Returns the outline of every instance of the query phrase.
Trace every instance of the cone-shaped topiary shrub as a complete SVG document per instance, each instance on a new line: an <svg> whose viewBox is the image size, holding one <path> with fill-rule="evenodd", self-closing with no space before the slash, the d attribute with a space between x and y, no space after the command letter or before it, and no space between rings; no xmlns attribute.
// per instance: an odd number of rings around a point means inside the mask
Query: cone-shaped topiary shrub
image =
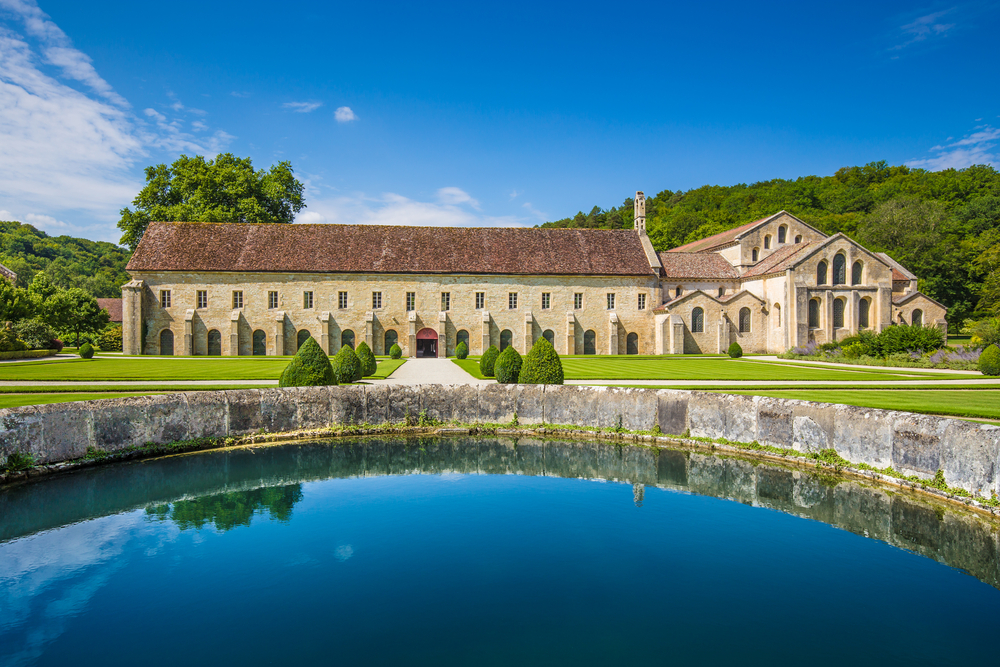
<svg viewBox="0 0 1000 667"><path fill-rule="evenodd" d="M494 366L495 375L498 383L507 384L517 383L523 363L522 357L513 346L508 346L499 355Z"/></svg>
<svg viewBox="0 0 1000 667"><path fill-rule="evenodd" d="M398 344L393 344L389 351L389 356L393 359L400 359L402 354L402 350Z"/></svg>
<svg viewBox="0 0 1000 667"><path fill-rule="evenodd" d="M337 379L338 383L345 384L359 381L362 377L362 367L361 362L353 349L347 345L343 345L331 362L334 374Z"/></svg>
<svg viewBox="0 0 1000 667"><path fill-rule="evenodd" d="M491 345L484 353L480 361L480 372L485 377L494 377L494 366L499 355L499 351L496 347Z"/></svg>
<svg viewBox="0 0 1000 667"><path fill-rule="evenodd" d="M78 352L79 356L84 359L91 359L94 355L94 349L89 343L85 343L79 348Z"/></svg>
<svg viewBox="0 0 1000 667"><path fill-rule="evenodd" d="M469 353L468 347L464 341L458 343L455 350L455 354L456 358L461 360L466 359Z"/></svg>
<svg viewBox="0 0 1000 667"><path fill-rule="evenodd" d="M979 370L985 375L996 376L1000 376L1000 348L996 345L989 345L980 355L978 365Z"/></svg>
<svg viewBox="0 0 1000 667"><path fill-rule="evenodd" d="M283 371L279 381L279 387L336 385L338 382L328 357L316 341L311 337L305 341L291 361Z"/></svg>
<svg viewBox="0 0 1000 667"><path fill-rule="evenodd" d="M732 358L738 358L742 357L743 353L742 347L735 341L731 343L728 349L728 355Z"/></svg>
<svg viewBox="0 0 1000 667"><path fill-rule="evenodd" d="M356 354L362 366L362 376L367 377L375 374L377 367L377 362L373 353L365 342L361 342L357 347Z"/></svg>
<svg viewBox="0 0 1000 667"><path fill-rule="evenodd" d="M538 339L524 358L518 380L519 384L564 384L564 375L560 358L551 343L543 337Z"/></svg>

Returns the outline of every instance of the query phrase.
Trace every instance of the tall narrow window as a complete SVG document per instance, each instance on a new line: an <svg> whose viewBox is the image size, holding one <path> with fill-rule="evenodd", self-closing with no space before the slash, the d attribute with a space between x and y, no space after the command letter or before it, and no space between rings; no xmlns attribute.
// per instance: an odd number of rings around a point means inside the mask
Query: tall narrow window
<svg viewBox="0 0 1000 667"><path fill-rule="evenodd" d="M303 309L311 309L314 307L313 298L314 294L313 291L303 291Z"/></svg>
<svg viewBox="0 0 1000 667"><path fill-rule="evenodd" d="M856 261L852 266L852 285L858 285L862 284L863 276L863 265L861 261Z"/></svg>
<svg viewBox="0 0 1000 667"><path fill-rule="evenodd" d="M160 290L160 304L161 308L167 308L171 307L171 290Z"/></svg>
<svg viewBox="0 0 1000 667"><path fill-rule="evenodd" d="M382 292L372 292L372 306L373 310L377 310L382 308Z"/></svg>
<svg viewBox="0 0 1000 667"><path fill-rule="evenodd" d="M551 305L550 293L542 293L541 302L541 308L544 310L550 309Z"/></svg>
<svg viewBox="0 0 1000 667"><path fill-rule="evenodd" d="M725 287L721 285L718 289L718 297L721 297L725 295Z"/></svg>
<svg viewBox="0 0 1000 667"><path fill-rule="evenodd" d="M921 310L917 309L912 312L911 318L911 322L912 326L922 326L922 316L923 314Z"/></svg>
<svg viewBox="0 0 1000 667"><path fill-rule="evenodd" d="M475 297L476 304L475 308L478 310L481 310L485 308L485 292L476 292Z"/></svg>
<svg viewBox="0 0 1000 667"><path fill-rule="evenodd" d="M232 295L233 297L233 309L243 309L243 291L233 291Z"/></svg>
<svg viewBox="0 0 1000 667"><path fill-rule="evenodd" d="M344 291L338 291L338 309L348 309L348 292Z"/></svg>
<svg viewBox="0 0 1000 667"><path fill-rule="evenodd" d="M641 292L638 296L638 300L637 309L640 310L645 310L646 306L646 294Z"/></svg>
<svg viewBox="0 0 1000 667"><path fill-rule="evenodd" d="M739 312L739 329L740 333L749 333L751 330L751 312L749 308L744 307Z"/></svg>
<svg viewBox="0 0 1000 667"><path fill-rule="evenodd" d="M574 309L578 310L582 309L583 303L583 293L574 293Z"/></svg>
<svg viewBox="0 0 1000 667"><path fill-rule="evenodd" d="M834 256L833 262L832 281L834 285L841 285L846 284L846 258L841 252Z"/></svg>
<svg viewBox="0 0 1000 667"><path fill-rule="evenodd" d="M778 244L782 244L786 243L787 233L787 226L780 226L778 229Z"/></svg>
<svg viewBox="0 0 1000 667"><path fill-rule="evenodd" d="M827 265L826 261L821 261L817 266L817 276L816 280L818 285L825 285L827 281Z"/></svg>
<svg viewBox="0 0 1000 667"><path fill-rule="evenodd" d="M515 292L510 292L508 296L508 305L509 309L517 309L517 302L518 294Z"/></svg>
<svg viewBox="0 0 1000 667"><path fill-rule="evenodd" d="M197 303L196 307L199 309L207 308L207 302L208 302L206 290L198 290L197 292L196 299Z"/></svg>
<svg viewBox="0 0 1000 667"><path fill-rule="evenodd" d="M797 235L795 238L795 243L797 244L802 242L802 237L801 235Z"/></svg>
<svg viewBox="0 0 1000 667"><path fill-rule="evenodd" d="M759 253L759 249L755 247L752 251L752 262L756 263L758 261Z"/></svg>
<svg viewBox="0 0 1000 667"><path fill-rule="evenodd" d="M775 327L780 329L781 325L781 308L779 304L774 304L773 308L774 312Z"/></svg>
<svg viewBox="0 0 1000 667"><path fill-rule="evenodd" d="M842 297L834 300L833 307L833 324L834 328L843 328L845 320L844 316L845 312L845 301Z"/></svg>
<svg viewBox="0 0 1000 667"><path fill-rule="evenodd" d="M607 293L607 310L611 310L615 309L615 293Z"/></svg>
<svg viewBox="0 0 1000 667"><path fill-rule="evenodd" d="M441 311L450 311L450 292L441 292Z"/></svg>
<svg viewBox="0 0 1000 667"><path fill-rule="evenodd" d="M771 241L771 237L770 235L766 235L764 239L764 249L770 249Z"/></svg>
<svg viewBox="0 0 1000 667"><path fill-rule="evenodd" d="M406 292L406 311L415 311L415 292Z"/></svg>
<svg viewBox="0 0 1000 667"><path fill-rule="evenodd" d="M693 309L691 316L691 331L694 333L704 333L704 312L702 308L698 307Z"/></svg>
<svg viewBox="0 0 1000 667"><path fill-rule="evenodd" d="M675 289L675 298L680 297L683 293L683 287L678 285Z"/></svg>
<svg viewBox="0 0 1000 667"><path fill-rule="evenodd" d="M820 328L820 301L814 298L809 301L808 317L809 321L809 328Z"/></svg>
<svg viewBox="0 0 1000 667"><path fill-rule="evenodd" d="M278 308L278 291L268 291L268 309L274 309Z"/></svg>
<svg viewBox="0 0 1000 667"><path fill-rule="evenodd" d="M870 301L867 299L863 299L859 302L858 323L858 328L864 329L869 327Z"/></svg>

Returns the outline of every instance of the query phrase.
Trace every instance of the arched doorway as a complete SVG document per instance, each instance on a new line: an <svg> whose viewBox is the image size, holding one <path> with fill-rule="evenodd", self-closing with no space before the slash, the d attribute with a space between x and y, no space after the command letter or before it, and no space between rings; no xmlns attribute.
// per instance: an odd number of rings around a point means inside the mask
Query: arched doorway
<svg viewBox="0 0 1000 667"><path fill-rule="evenodd" d="M433 328L423 328L417 334L417 344L416 357L421 358L430 358L437 357L438 334Z"/></svg>
<svg viewBox="0 0 1000 667"><path fill-rule="evenodd" d="M222 338L221 333L217 330L213 329L208 332L207 339L207 354L210 356L221 356L222 352Z"/></svg>
<svg viewBox="0 0 1000 667"><path fill-rule="evenodd" d="M384 335L384 345L383 354L389 355L392 346L397 345L398 339L398 335L396 331L392 330L387 330Z"/></svg>
<svg viewBox="0 0 1000 667"><path fill-rule="evenodd" d="M587 330L584 334L584 355L592 355L596 354L596 333L592 330Z"/></svg>
<svg viewBox="0 0 1000 667"><path fill-rule="evenodd" d="M266 356L266 333L262 330L254 330L252 337L252 354L256 356Z"/></svg>
<svg viewBox="0 0 1000 667"><path fill-rule="evenodd" d="M168 329L161 331L159 341L160 355L168 355L172 356L174 353L174 337L172 331Z"/></svg>
<svg viewBox="0 0 1000 667"><path fill-rule="evenodd" d="M306 329L302 329L297 332L297 343L296 350L300 349L305 342L311 337L311 333Z"/></svg>
<svg viewBox="0 0 1000 667"><path fill-rule="evenodd" d="M501 332L500 339L500 351L502 351L507 347L511 346L512 342L512 332L506 329Z"/></svg>
<svg viewBox="0 0 1000 667"><path fill-rule="evenodd" d="M922 316L923 314L921 310L917 309L912 312L911 318L911 322L912 326L922 326Z"/></svg>
<svg viewBox="0 0 1000 667"><path fill-rule="evenodd" d="M639 340L637 334L633 332L628 334L626 340L626 354L631 355L639 355L638 344Z"/></svg>
<svg viewBox="0 0 1000 667"><path fill-rule="evenodd" d="M456 346L461 343L465 343L467 348L471 347L470 346L470 336L468 331L463 329L458 331L456 337Z"/></svg>
<svg viewBox="0 0 1000 667"><path fill-rule="evenodd" d="M543 337L551 344L554 346L554 342L555 336L553 330L547 328L543 333Z"/></svg>
<svg viewBox="0 0 1000 667"><path fill-rule="evenodd" d="M353 331L348 329L343 331L341 335L341 346L348 346L354 350L355 344L355 335Z"/></svg>

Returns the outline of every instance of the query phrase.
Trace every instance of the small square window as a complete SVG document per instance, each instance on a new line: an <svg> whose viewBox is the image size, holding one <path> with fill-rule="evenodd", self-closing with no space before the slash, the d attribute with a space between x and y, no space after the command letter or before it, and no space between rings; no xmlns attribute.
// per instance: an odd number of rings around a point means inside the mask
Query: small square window
<svg viewBox="0 0 1000 667"><path fill-rule="evenodd" d="M406 311L415 311L415 292L406 292Z"/></svg>
<svg viewBox="0 0 1000 667"><path fill-rule="evenodd" d="M543 310L551 308L550 303L551 299L550 298L550 293L543 293L541 300L541 307Z"/></svg>
<svg viewBox="0 0 1000 667"><path fill-rule="evenodd" d="M638 295L638 310L645 310L646 306L646 294L642 293Z"/></svg>
<svg viewBox="0 0 1000 667"><path fill-rule="evenodd" d="M268 309L274 309L278 308L278 291L268 291Z"/></svg>
<svg viewBox="0 0 1000 667"><path fill-rule="evenodd" d="M161 308L167 308L171 307L171 290L160 290L160 304Z"/></svg>
<svg viewBox="0 0 1000 667"><path fill-rule="evenodd" d="M574 309L578 310L582 309L583 301L583 293L574 293Z"/></svg>
<svg viewBox="0 0 1000 667"><path fill-rule="evenodd" d="M607 293L607 310L611 310L615 309L615 293Z"/></svg>
<svg viewBox="0 0 1000 667"><path fill-rule="evenodd" d="M233 309L243 309L243 291L233 291L232 295L233 297Z"/></svg>
<svg viewBox="0 0 1000 667"><path fill-rule="evenodd" d="M207 290L198 290L196 299L197 303L197 308L202 309L207 308Z"/></svg>
<svg viewBox="0 0 1000 667"><path fill-rule="evenodd" d="M382 309L382 292L372 292L372 306L373 310Z"/></svg>
<svg viewBox="0 0 1000 667"><path fill-rule="evenodd" d="M442 292L441 295L441 311L450 311L450 292Z"/></svg>
<svg viewBox="0 0 1000 667"><path fill-rule="evenodd" d="M508 305L509 309L517 309L517 299L518 295L515 291L508 294L508 298L509 303Z"/></svg>
<svg viewBox="0 0 1000 667"><path fill-rule="evenodd" d="M485 292L476 292L475 296L476 302L476 306L474 307L478 310L481 310L485 308Z"/></svg>
<svg viewBox="0 0 1000 667"><path fill-rule="evenodd" d="M338 309L348 309L348 292L344 291L340 291L338 294Z"/></svg>
<svg viewBox="0 0 1000 667"><path fill-rule="evenodd" d="M303 309L312 309L314 306L314 295L313 291L303 291Z"/></svg>

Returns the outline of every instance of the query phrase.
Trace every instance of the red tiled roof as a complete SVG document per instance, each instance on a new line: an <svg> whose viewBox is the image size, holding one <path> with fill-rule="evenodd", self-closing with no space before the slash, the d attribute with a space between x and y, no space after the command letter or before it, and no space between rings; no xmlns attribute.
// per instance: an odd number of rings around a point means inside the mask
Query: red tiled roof
<svg viewBox="0 0 1000 667"><path fill-rule="evenodd" d="M111 322L121 323L123 321L122 310L122 298L99 298L97 301L100 308L107 311Z"/></svg>
<svg viewBox="0 0 1000 667"><path fill-rule="evenodd" d="M738 271L721 255L714 253L683 253L671 251L657 253L662 265L662 276L666 278L685 279L735 279L739 277Z"/></svg>
<svg viewBox="0 0 1000 667"><path fill-rule="evenodd" d="M751 229L755 226L773 216L766 217L734 228L681 246L670 250L667 252L686 252L691 253L708 251L734 242L739 235Z"/></svg>
<svg viewBox="0 0 1000 667"><path fill-rule="evenodd" d="M897 268L893 267L892 270L892 281L907 281L911 280Z"/></svg>
<svg viewBox="0 0 1000 667"><path fill-rule="evenodd" d="M802 255L801 253L813 244L809 242L791 245L787 245L782 247L763 259L744 273L742 277L747 278L773 273L783 272L795 263Z"/></svg>
<svg viewBox="0 0 1000 667"><path fill-rule="evenodd" d="M651 269L637 234L631 230L422 227L367 225L307 224L196 223L152 222L126 267L128 271L186 271L352 273L443 273L586 275L650 275Z"/></svg>

